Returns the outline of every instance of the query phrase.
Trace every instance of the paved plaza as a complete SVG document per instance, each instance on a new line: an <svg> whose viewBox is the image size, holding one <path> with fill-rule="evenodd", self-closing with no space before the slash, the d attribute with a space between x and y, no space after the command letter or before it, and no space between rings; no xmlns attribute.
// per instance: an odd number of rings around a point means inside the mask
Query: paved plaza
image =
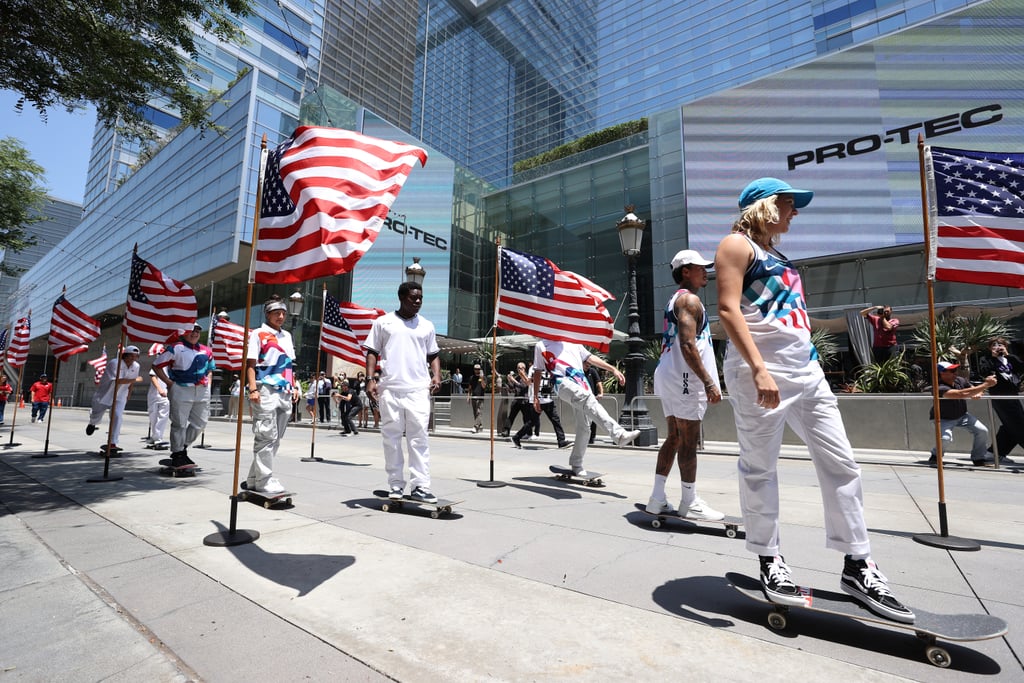
<svg viewBox="0 0 1024 683"><path fill-rule="evenodd" d="M926 663L923 644L910 632L805 612L792 612L785 632L768 628L766 608L737 594L723 578L728 570L756 574L757 559L719 526L671 523L656 530L634 504L646 502L653 478L655 448L591 447L585 466L607 474L603 489L556 481L547 466L568 462L549 431L517 451L509 441L443 427L431 439L433 490L457 502L451 515L433 519L423 510L384 513L370 491L385 484L379 434L369 429L349 437L303 424L289 430L275 469L285 487L298 493L291 509L271 510L239 501L236 529L258 531L258 541L232 547L205 546L204 539L231 526L236 424L215 418L190 456L203 468L196 478L174 479L157 474L159 454L141 447L147 423L142 413L129 413L122 434L123 457L110 460L110 474L122 480L88 483L103 474L104 460L94 455L104 434L84 435L87 410L57 407L49 433L20 410L14 439L4 426L0 452L0 680L21 681L484 681L779 681L812 680L1024 681L1024 473L964 468L962 455L952 454L944 479L950 534L980 542L981 552L952 552L916 543L913 535L938 531L938 472L920 463L928 454L887 451L860 452L873 553L902 601L930 612L992 613L1010 623L1008 636L982 642L946 643L953 665L943 670ZM813 470L802 448L787 448L781 464L783 551L799 583L838 591L842 556L824 548L821 506ZM712 506L733 515L739 512L734 444L708 443L700 456L699 490ZM241 477L251 461L251 430L241 429ZM669 482L670 501L679 497L675 471ZM504 487L479 487L493 476ZM312 451L323 462L302 462Z"/></svg>

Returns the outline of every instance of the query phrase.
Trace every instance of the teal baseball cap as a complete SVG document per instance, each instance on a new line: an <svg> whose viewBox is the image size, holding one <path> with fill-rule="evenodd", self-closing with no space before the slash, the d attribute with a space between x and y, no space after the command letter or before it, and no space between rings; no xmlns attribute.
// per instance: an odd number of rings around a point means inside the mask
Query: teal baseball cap
<svg viewBox="0 0 1024 683"><path fill-rule="evenodd" d="M751 182L741 193L739 199L739 208L744 209L761 199L780 194L788 194L793 196L795 208L799 209L807 206L813 197L813 191L796 189L780 179L769 177L764 177Z"/></svg>

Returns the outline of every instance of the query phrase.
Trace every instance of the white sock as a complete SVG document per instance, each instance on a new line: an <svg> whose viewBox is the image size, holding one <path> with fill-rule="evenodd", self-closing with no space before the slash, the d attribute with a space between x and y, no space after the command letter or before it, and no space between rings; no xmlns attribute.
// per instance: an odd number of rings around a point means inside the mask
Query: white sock
<svg viewBox="0 0 1024 683"><path fill-rule="evenodd" d="M682 488L682 492L680 504L680 509L683 510L687 509L695 500L697 496L695 482L688 482L682 481L681 484Z"/></svg>
<svg viewBox="0 0 1024 683"><path fill-rule="evenodd" d="M656 474L655 477L651 497L659 501L663 501L666 500L666 494L665 489L667 478L665 475Z"/></svg>

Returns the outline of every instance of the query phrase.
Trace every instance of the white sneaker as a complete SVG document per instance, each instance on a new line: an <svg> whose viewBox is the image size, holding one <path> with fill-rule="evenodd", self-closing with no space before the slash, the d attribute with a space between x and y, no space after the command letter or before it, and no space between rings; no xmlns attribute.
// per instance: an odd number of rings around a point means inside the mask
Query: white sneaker
<svg viewBox="0 0 1024 683"><path fill-rule="evenodd" d="M690 519L710 521L718 521L724 519L724 513L715 510L708 505L703 499L698 496L690 505L684 508L681 501L681 509L685 509L684 517Z"/></svg>
<svg viewBox="0 0 1024 683"><path fill-rule="evenodd" d="M572 468L572 475L581 478L589 478L589 473L585 469L581 468Z"/></svg>
<svg viewBox="0 0 1024 683"><path fill-rule="evenodd" d="M631 431L624 431L615 439L617 446L624 446L629 444L640 435L640 430L635 430Z"/></svg>
<svg viewBox="0 0 1024 683"><path fill-rule="evenodd" d="M676 512L676 509L666 500L659 500L651 496L646 507L646 512L654 514L671 514Z"/></svg>
<svg viewBox="0 0 1024 683"><path fill-rule="evenodd" d="M256 489L256 492L269 495L275 495L286 492L286 490L277 479L272 477L268 480L264 486Z"/></svg>

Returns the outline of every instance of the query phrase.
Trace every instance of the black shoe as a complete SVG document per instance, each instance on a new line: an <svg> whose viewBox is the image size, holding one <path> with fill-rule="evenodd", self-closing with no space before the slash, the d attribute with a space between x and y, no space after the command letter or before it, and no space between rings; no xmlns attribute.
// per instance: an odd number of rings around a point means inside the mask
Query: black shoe
<svg viewBox="0 0 1024 683"><path fill-rule="evenodd" d="M575 443L572 441L562 441L557 444L558 448L563 449L571 446Z"/></svg>
<svg viewBox="0 0 1024 683"><path fill-rule="evenodd" d="M516 434L511 437L513 442L516 447L517 448L522 449L520 437Z"/></svg>
<svg viewBox="0 0 1024 683"><path fill-rule="evenodd" d="M95 425L89 424L88 424L85 430L87 435L91 435L95 432L97 427Z"/></svg>
<svg viewBox="0 0 1024 683"><path fill-rule="evenodd" d="M186 456L184 451L171 453L171 468L180 468L195 464Z"/></svg>
<svg viewBox="0 0 1024 683"><path fill-rule="evenodd" d="M786 605L802 606L806 604L806 600L800 589L792 580L789 569L781 556L760 556L760 578L763 592L768 600L774 603Z"/></svg>
<svg viewBox="0 0 1024 683"><path fill-rule="evenodd" d="M436 503L438 499L433 493L428 490L421 487L415 487L409 495L410 499L420 502L431 503Z"/></svg>
<svg viewBox="0 0 1024 683"><path fill-rule="evenodd" d="M841 581L842 590L872 611L884 617L904 623L913 623L915 619L914 613L899 602L891 592L887 584L887 580L872 560L853 560L846 555Z"/></svg>

